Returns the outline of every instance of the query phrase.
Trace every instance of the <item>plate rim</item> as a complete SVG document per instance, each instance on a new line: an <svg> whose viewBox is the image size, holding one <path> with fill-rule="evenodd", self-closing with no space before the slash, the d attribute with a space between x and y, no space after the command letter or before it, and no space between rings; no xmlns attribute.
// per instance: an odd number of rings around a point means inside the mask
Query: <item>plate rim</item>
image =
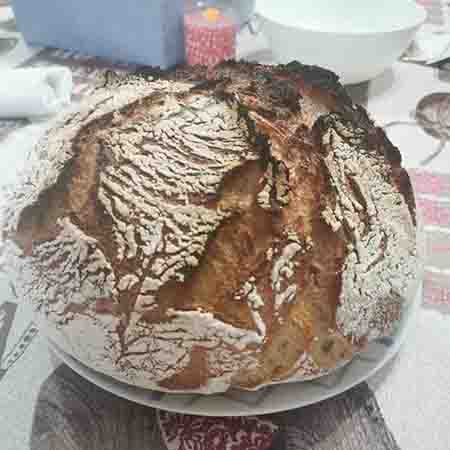
<svg viewBox="0 0 450 450"><path fill-rule="evenodd" d="M185 394L173 394L149 390L135 386L133 386L90 368L64 351L46 334L45 335L49 348L58 358L80 376L104 390L116 396L141 405L176 413L195 415L221 417L257 415L264 415L278 413L311 405L323 401L341 394L372 377L385 366L397 355L416 321L422 298L422 282L419 281L415 295L409 307L401 330L394 336L392 345L385 351L380 359L372 363L364 373L345 383L341 379L335 386L328 388L323 387L323 394L317 394L313 400L294 400L283 406L269 407L257 404L253 405L239 402L239 410L235 407L222 411L218 414L216 410L210 411L206 408L187 403L177 405L173 402L168 404L167 398L174 399L178 396L189 396L198 397L212 401L217 400L233 402L233 399L225 397L220 394L213 395ZM307 385L308 381L303 382L287 383L290 387L298 385ZM351 370L352 362L351 360L346 369L346 376ZM161 395L160 399L151 398L152 394ZM276 388L283 385L274 385L268 388Z"/></svg>

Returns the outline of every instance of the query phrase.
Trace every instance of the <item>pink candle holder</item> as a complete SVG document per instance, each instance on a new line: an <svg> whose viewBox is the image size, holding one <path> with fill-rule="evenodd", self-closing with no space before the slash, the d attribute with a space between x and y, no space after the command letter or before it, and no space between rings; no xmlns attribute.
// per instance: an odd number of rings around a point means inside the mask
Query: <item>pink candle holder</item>
<svg viewBox="0 0 450 450"><path fill-rule="evenodd" d="M186 62L190 65L201 65L212 67L225 60L236 58L236 39L238 28L236 20L232 17L215 8L206 8L186 13L184 18L185 46Z"/></svg>

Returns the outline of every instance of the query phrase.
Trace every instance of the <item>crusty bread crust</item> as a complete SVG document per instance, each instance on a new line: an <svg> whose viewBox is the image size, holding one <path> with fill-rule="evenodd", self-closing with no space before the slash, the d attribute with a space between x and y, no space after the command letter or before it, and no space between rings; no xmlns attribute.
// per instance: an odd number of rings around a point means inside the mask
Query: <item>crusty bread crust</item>
<svg viewBox="0 0 450 450"><path fill-rule="evenodd" d="M399 152L359 106L354 105L332 72L296 63L271 67L254 64L227 62L212 70L182 67L170 72L150 71L125 77L108 74L104 83L84 105L52 129L38 147L36 164L10 199L4 221L4 254L11 258L11 268L20 275L19 286L47 318L50 334L64 349L88 365L129 383L158 390L211 393L226 391L230 386L253 389L272 383L314 378L338 367L371 340L390 334L401 315L408 286L415 275L416 257L414 195Z"/></svg>

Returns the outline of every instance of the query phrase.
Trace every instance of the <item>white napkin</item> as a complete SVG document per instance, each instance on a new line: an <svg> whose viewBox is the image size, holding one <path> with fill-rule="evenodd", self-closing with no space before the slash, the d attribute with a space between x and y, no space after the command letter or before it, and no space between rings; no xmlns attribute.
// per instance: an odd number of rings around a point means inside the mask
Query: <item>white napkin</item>
<svg viewBox="0 0 450 450"><path fill-rule="evenodd" d="M64 107L70 104L73 83L71 71L63 67L48 67L44 68L13 69L0 71L0 118L12 119L23 118L38 118L52 115L59 111Z"/></svg>

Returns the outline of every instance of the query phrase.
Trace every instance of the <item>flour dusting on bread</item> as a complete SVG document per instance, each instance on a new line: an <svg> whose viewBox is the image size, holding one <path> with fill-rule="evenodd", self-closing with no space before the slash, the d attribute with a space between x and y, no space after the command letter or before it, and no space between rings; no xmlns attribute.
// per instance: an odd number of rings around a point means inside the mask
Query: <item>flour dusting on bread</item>
<svg viewBox="0 0 450 450"><path fill-rule="evenodd" d="M234 388L254 389L274 383L311 379L340 366L371 340L390 334L401 316L409 286L416 273L415 207L411 187L397 151L361 108L354 106L333 74L322 69L302 65L272 66L227 62L208 74L201 68L183 68L152 77L147 74L112 77L73 113L61 119L40 143L33 155L33 164L10 197L3 215L1 257L7 264L21 294L29 298L48 323L50 336L66 351L89 366L128 383L159 391L212 393Z"/></svg>

